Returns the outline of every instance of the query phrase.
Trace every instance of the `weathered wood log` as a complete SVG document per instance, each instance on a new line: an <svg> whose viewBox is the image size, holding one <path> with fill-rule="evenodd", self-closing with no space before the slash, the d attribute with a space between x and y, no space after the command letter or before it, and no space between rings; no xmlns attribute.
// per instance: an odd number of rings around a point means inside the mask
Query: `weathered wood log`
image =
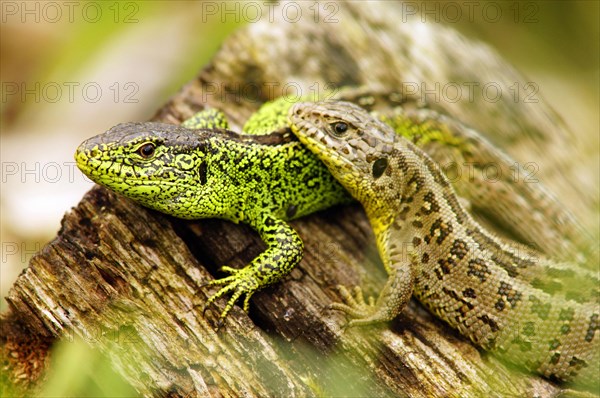
<svg viewBox="0 0 600 398"><path fill-rule="evenodd" d="M11 309L2 316L2 345L6 377L29 391L39 383L48 365L48 347L67 333L100 336L88 342L110 357L115 369L143 396L300 396L333 395L374 396L552 396L560 392L559 387L539 377L512 370L489 355L478 350L414 301L392 325L342 331L343 316L324 307L339 298L334 286L360 284L370 293L376 293L385 279L366 217L357 205L337 208L292 222L306 243L305 258L284 282L254 294L249 315L235 307L223 328L216 333L212 328L223 301L203 315L202 307L212 290L198 287L217 275L221 264L242 267L265 248L256 233L248 227L218 220L182 221L144 208L101 187L95 187L64 217L59 235L33 258L6 298ZM396 31L385 9L379 13L354 3L341 7L344 30L334 34L326 24L302 23L290 28L281 21L257 23L229 39L211 64L158 112L155 120L178 122L208 105L224 109L235 129L264 101L283 93L278 89L267 91L268 83L284 84L302 75L301 88L317 83L386 85L403 80L404 56L394 55L388 65L385 70L361 70L361 65L372 64L383 55L359 57L366 43L382 45L377 32L366 28L375 26L395 34L399 43L413 36L409 29ZM535 136L548 133L555 143L567 134L558 119L537 123L546 107L542 102L534 113L520 107L503 109L504 116L499 116L484 103L475 112L466 104L452 105L453 111L473 121L494 127L499 141L513 142L516 129L509 123L516 119ZM507 84L522 79L491 54L480 52L478 60L492 66L497 80ZM254 98L240 96L240 84L261 87ZM261 49L272 47L280 56L270 64ZM425 64L413 59L412 70L428 74ZM313 40L306 44L300 32L312 34ZM332 67L330 60L352 60ZM508 122L495 124L489 120L495 117ZM353 49L357 36L364 44Z"/></svg>
<svg viewBox="0 0 600 398"><path fill-rule="evenodd" d="M327 214L317 215L293 223L306 242L306 255L301 265L285 282L256 294L249 318L239 309L234 310L225 327L216 334L213 330L214 314L203 317L201 309L208 294L197 286L211 277L220 263L242 266L260 252L263 243L247 228L216 220L189 222L174 219L140 207L98 186L89 192L78 206L65 217L59 236L38 255L13 287L8 298L12 312L3 319L9 325L15 322L28 326L15 333L7 329L6 344L23 338L49 342L70 330L83 337L98 336L99 329L110 338L93 340L96 347L109 355L118 371L143 395L236 396L301 396L338 393L380 396L396 395L423 396L433 395L474 396L489 395L498 390L513 395L540 393L540 388L554 391L548 382L509 373L502 365L481 353L414 303L392 326L341 332L342 319L339 314L324 311L324 305L338 298L333 287L337 284L362 284L374 290L384 281L366 219L356 206L337 209Z"/></svg>

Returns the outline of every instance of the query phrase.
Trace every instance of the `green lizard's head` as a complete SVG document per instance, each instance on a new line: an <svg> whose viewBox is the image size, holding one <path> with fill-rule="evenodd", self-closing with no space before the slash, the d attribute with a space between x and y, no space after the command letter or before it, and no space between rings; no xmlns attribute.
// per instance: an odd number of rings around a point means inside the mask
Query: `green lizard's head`
<svg viewBox="0 0 600 398"><path fill-rule="evenodd" d="M184 218L197 218L188 211L194 199L193 195L199 196L199 187L206 183L207 175L204 151L202 147L213 133L209 130L192 130L174 125L158 123L122 123L104 133L88 139L79 146L75 154L76 163L80 170L92 180L132 199L148 207Z"/></svg>
<svg viewBox="0 0 600 398"><path fill-rule="evenodd" d="M365 110L352 103L339 101L325 101L314 103L299 103L293 106L288 115L292 125L292 130L301 142L305 145L323 161L333 175L353 196L359 200L373 193L375 185L382 183L386 178L381 178L388 168L388 157L392 151L396 134L391 128L372 116Z"/></svg>

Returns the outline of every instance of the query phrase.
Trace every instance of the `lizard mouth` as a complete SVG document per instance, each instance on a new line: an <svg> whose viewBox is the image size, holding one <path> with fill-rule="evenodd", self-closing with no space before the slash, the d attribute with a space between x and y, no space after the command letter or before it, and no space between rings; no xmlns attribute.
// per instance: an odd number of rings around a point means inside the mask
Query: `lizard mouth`
<svg viewBox="0 0 600 398"><path fill-rule="evenodd" d="M84 175L94 182L101 185L111 188L128 186L132 188L144 189L144 187L153 188L161 188L182 187L188 189L193 189L192 185L185 182L181 179L174 181L170 181L163 178L158 178L152 179L152 175L156 175L160 176L161 168L154 169L152 174L140 172L134 165L125 164L116 159L103 159L98 151L90 150L81 146L77 149L75 156L76 165Z"/></svg>

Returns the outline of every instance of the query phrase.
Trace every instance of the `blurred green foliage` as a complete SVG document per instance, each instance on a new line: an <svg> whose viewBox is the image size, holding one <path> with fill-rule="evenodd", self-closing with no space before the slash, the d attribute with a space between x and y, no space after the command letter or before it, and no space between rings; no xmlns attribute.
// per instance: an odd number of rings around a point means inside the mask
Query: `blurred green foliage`
<svg viewBox="0 0 600 398"><path fill-rule="evenodd" d="M63 340L57 343L53 350L48 379L38 397L132 397L137 395L135 390L131 387L112 368L110 360L98 351L91 349L82 339Z"/></svg>

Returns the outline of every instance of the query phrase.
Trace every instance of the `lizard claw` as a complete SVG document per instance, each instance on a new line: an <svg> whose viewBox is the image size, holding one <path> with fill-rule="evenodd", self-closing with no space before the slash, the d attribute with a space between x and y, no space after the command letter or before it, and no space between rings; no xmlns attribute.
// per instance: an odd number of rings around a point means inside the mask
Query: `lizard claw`
<svg viewBox="0 0 600 398"><path fill-rule="evenodd" d="M342 326L343 331L351 327L370 324L375 322L373 321L377 319L377 308L374 297L370 296L366 302L362 290L359 286L355 286L353 290L354 295L351 294L346 287L339 285L337 288L341 296L344 303L331 303L326 308L341 311L353 318Z"/></svg>
<svg viewBox="0 0 600 398"><path fill-rule="evenodd" d="M209 281L201 285L201 287L221 285L225 285L218 291L209 297L203 307L202 313L204 317L208 308L218 299L222 296L228 293L233 292L225 307L220 314L217 323L217 332L224 324L225 319L234 306L236 301L243 295L245 295L243 306L244 311L247 312L249 307L249 299L259 287L259 285L250 268L236 269L224 266L220 270L233 274L224 278Z"/></svg>

